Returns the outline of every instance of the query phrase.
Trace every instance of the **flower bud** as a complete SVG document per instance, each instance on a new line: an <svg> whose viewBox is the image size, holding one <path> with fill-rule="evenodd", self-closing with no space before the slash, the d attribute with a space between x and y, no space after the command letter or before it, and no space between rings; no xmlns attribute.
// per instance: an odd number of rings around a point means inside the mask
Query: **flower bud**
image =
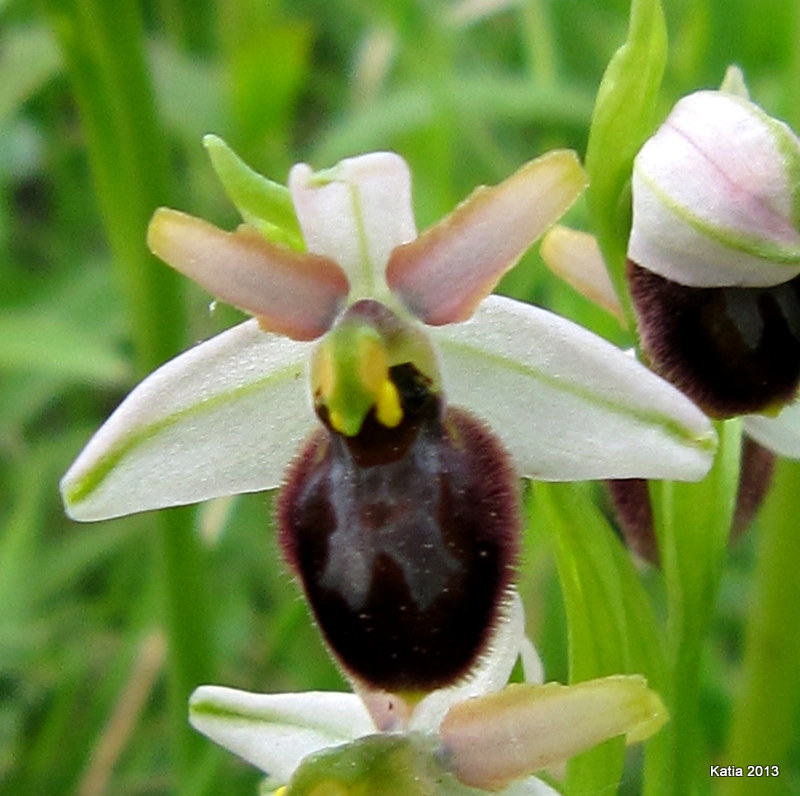
<svg viewBox="0 0 800 796"><path fill-rule="evenodd" d="M794 399L800 379L800 218L800 141L790 128L767 115L747 98L722 91L700 91L681 100L655 135L644 146L635 160L633 178L633 221L628 252L628 280L644 354L653 369L693 399L708 414L719 418L755 412L775 412Z"/></svg>
<svg viewBox="0 0 800 796"><path fill-rule="evenodd" d="M792 130L744 98L719 91L699 91L680 100L660 129L643 147L635 160L633 178L633 224L629 245L629 258L639 265L670 280L693 287L747 286L764 287L781 283L800 275L800 141Z"/></svg>

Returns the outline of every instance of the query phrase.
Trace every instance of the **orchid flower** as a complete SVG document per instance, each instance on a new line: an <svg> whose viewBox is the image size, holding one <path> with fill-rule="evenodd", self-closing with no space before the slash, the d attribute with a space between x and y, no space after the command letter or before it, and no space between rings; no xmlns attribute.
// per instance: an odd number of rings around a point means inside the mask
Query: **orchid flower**
<svg viewBox="0 0 800 796"><path fill-rule="evenodd" d="M772 118L750 100L741 70L731 67L719 91L699 91L681 99L635 158L632 180L633 217L628 249L627 274L643 357L654 370L682 390L710 415L722 418L742 415L745 439L732 538L746 528L769 487L774 454L800 459L800 241L800 140L788 126ZM622 320L624 313L610 282L597 244L591 235L555 227L542 243L542 255L553 271ZM647 486L642 480L610 482L620 522L632 547L650 561L657 558Z"/></svg>
<svg viewBox="0 0 800 796"><path fill-rule="evenodd" d="M384 796L476 796L489 790L501 796L557 796L555 789L530 774L546 768L552 769L575 754L616 735L625 735L627 743L641 742L658 730L667 717L659 697L637 676L613 676L566 686L555 683L541 685L542 667L533 645L525 638L522 605L516 596L491 640L491 652L462 684L432 692L413 708L396 695L383 692L361 694L330 692L256 694L215 686L200 686L190 700L190 721L196 729L268 774L264 787L278 796L338 795L380 793ZM518 656L521 660L526 683L506 685Z"/></svg>
<svg viewBox="0 0 800 796"><path fill-rule="evenodd" d="M731 539L735 539L749 527L766 494L771 481L775 454L800 459L800 402L795 401L773 418L760 413L743 416L744 437L736 505L731 528ZM550 269L577 291L624 323L624 310L615 292L596 239L589 233L556 225L544 237L541 248L543 259ZM644 559L656 563L659 557L647 484L646 480L637 478L608 481L611 495L619 522L629 546Z"/></svg>
<svg viewBox="0 0 800 796"><path fill-rule="evenodd" d="M701 91L683 98L638 155L634 167L634 211L629 250L632 290L646 354L660 373L681 388L711 414L744 416L744 429L752 439L779 455L800 459L800 405L797 400L800 359L800 138L785 124L771 117L751 101L741 70L731 66L719 91Z"/></svg>
<svg viewBox="0 0 800 796"><path fill-rule="evenodd" d="M285 556L300 579L325 638L346 671L373 687L405 692L437 689L465 675L479 658L504 610L516 557L519 524L518 476L549 480L640 477L699 479L710 465L716 438L708 419L678 391L611 345L561 317L490 292L500 277L579 195L586 179L573 152L554 151L527 164L498 187L478 189L448 217L418 236L412 213L409 168L395 153L375 153L352 158L320 173L298 164L289 174L289 192L250 171L218 138L207 141L216 167L247 223L231 233L174 210L159 209L151 222L148 240L153 252L218 296L256 316L171 360L141 383L95 435L61 482L67 510L77 520L93 520L285 485L278 502L279 533Z"/></svg>
<svg viewBox="0 0 800 796"><path fill-rule="evenodd" d="M636 156L633 174L633 219L628 251L628 279L644 351L653 368L689 395L710 415L720 417L758 413L774 415L796 398L800 379L800 138L786 125L772 118L749 99L740 71L732 69L720 91L700 91L680 99L661 127Z"/></svg>

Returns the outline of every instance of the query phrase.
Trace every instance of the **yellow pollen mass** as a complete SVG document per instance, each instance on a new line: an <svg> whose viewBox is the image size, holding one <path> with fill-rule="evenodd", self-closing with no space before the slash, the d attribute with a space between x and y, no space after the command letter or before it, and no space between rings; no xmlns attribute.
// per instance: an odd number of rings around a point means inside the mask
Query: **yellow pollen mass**
<svg viewBox="0 0 800 796"><path fill-rule="evenodd" d="M380 386L376 403L376 418L383 425L389 428L394 428L400 423L403 417L403 413L398 392L396 387L387 377Z"/></svg>
<svg viewBox="0 0 800 796"><path fill-rule="evenodd" d="M362 337L358 342L359 378L366 391L370 394L374 401L376 419L383 425L389 428L394 428L401 422L403 415L400 399L396 386L390 380L387 354L385 348L376 339L369 337Z"/></svg>
<svg viewBox="0 0 800 796"><path fill-rule="evenodd" d="M400 395L390 376L390 360L385 341L377 331L369 326L344 325L335 329L315 353L312 371L312 381L316 403L327 408L329 426L337 432L346 436L354 436L359 433L365 418L372 411L377 422L389 429L397 427L403 419L403 409Z"/></svg>
<svg viewBox="0 0 800 796"><path fill-rule="evenodd" d="M326 399L330 397L333 392L335 377L335 372L332 351L328 348L323 348L320 353L316 363L316 369L315 374L318 380L318 386L321 393Z"/></svg>
<svg viewBox="0 0 800 796"><path fill-rule="evenodd" d="M331 426L334 430L342 434L347 434L347 425L343 413L337 410L329 410L328 418Z"/></svg>

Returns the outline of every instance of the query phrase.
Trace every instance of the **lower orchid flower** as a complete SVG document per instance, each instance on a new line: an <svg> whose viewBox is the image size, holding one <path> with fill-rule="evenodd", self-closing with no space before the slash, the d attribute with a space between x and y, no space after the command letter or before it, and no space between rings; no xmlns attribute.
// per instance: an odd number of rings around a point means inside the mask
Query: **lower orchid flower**
<svg viewBox="0 0 800 796"><path fill-rule="evenodd" d="M256 694L215 686L201 686L190 699L190 719L195 728L268 774L264 788L278 796L344 796L351 794L391 796L477 796L488 791L502 796L557 796L557 791L531 773L557 767L572 756L607 739L624 734L628 743L643 741L658 730L667 717L662 703L639 676L613 676L566 686L555 683L541 684L541 664L533 647L524 636L524 619L520 600L514 596L493 635L489 653L462 684L432 692L413 707L400 696L385 692ZM525 683L506 685L518 656L522 661Z"/></svg>
<svg viewBox="0 0 800 796"><path fill-rule="evenodd" d="M442 688L466 674L481 656L506 604L516 560L520 520L518 477L554 480L620 477L700 478L710 465L716 438L708 419L679 392L610 344L558 316L504 297L488 295L498 280L579 195L586 179L573 153L558 150L531 162L497 187L479 189L448 217L417 237L411 205L409 172L403 159L389 152L363 155L316 174L303 163L291 169L288 192L250 171L218 140L207 141L219 175L248 222L232 233L173 210L156 211L147 240L155 253L221 298L257 316L178 356L140 383L89 443L61 482L68 513L77 520L93 520L284 485L278 504L279 535L288 564L299 577L322 632L343 668L368 687L407 693Z"/></svg>

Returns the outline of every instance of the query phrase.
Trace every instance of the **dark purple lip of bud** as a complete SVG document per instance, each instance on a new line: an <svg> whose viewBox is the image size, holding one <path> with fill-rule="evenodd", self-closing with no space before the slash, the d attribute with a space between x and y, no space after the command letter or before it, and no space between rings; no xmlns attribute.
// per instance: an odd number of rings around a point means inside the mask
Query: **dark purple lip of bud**
<svg viewBox="0 0 800 796"><path fill-rule="evenodd" d="M299 576L322 633L344 668L366 684L390 691L431 690L452 683L467 672L484 651L503 610L516 563L520 522L517 480L510 459L488 428L462 409L444 408L414 367L409 364L393 367L391 376L399 391L404 410L403 421L394 429L383 427L371 412L358 435L349 439L324 427L315 432L291 466L277 507L281 542L287 561Z"/></svg>
<svg viewBox="0 0 800 796"><path fill-rule="evenodd" d="M627 275L643 350L651 367L692 399L710 416L720 418L769 410L788 403L795 397L800 381L800 278L769 288L696 288L684 286L652 273L628 260Z"/></svg>
<svg viewBox="0 0 800 796"><path fill-rule="evenodd" d="M644 560L656 565L660 565L660 555L654 527L654 521L647 480L642 479L619 479L607 481L613 509L618 525L628 547ZM775 458L774 454L748 437L743 437L741 463L735 509L730 534L731 543L739 538L752 523L768 491L771 482Z"/></svg>

